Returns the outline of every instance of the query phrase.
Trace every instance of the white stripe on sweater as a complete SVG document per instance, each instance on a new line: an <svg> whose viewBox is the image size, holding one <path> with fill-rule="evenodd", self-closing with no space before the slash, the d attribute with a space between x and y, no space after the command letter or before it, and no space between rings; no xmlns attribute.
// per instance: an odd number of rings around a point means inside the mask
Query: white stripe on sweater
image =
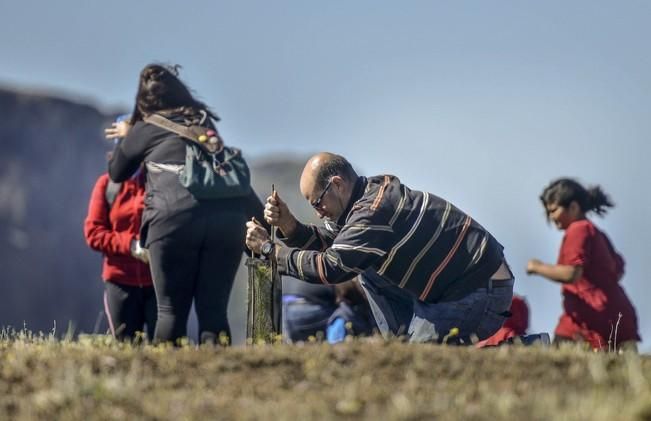
<svg viewBox="0 0 651 421"><path fill-rule="evenodd" d="M446 223L450 213L451 209L451 202L446 202L445 210L440 223L436 231L432 237L425 246L418 254L412 262L409 267L407 271L404 275L399 285L403 289L414 270L416 266L427 252L432 246L436 241L440 235Z"/></svg>
<svg viewBox="0 0 651 421"><path fill-rule="evenodd" d="M389 223L390 226L393 226L397 218L401 212L404 206L406 199L406 188L405 186L401 186L401 197L397 208L394 214L390 220Z"/></svg>
<svg viewBox="0 0 651 421"><path fill-rule="evenodd" d="M338 250L349 250L375 254L381 257L387 253L385 251L377 248L366 247L362 246L357 246L346 244L342 244L334 243L331 247L331 249Z"/></svg>
<svg viewBox="0 0 651 421"><path fill-rule="evenodd" d="M423 201L421 207L420 212L414 224L409 231L391 250L388 257L384 263L381 267L377 272L379 275L383 275L395 256L398 250L412 237L419 225L425 213L429 200L429 194L422 191L423 197Z"/></svg>
<svg viewBox="0 0 651 421"><path fill-rule="evenodd" d="M302 265L302 261L303 255L307 252L303 250L300 250L297 256L296 263L298 271L299 279L304 280L304 275Z"/></svg>
<svg viewBox="0 0 651 421"><path fill-rule="evenodd" d="M334 265L339 267L341 269L346 272L352 272L360 274L364 272L364 271L358 268L351 268L343 264L339 255L336 257L326 252L325 254L326 258L327 259Z"/></svg>
<svg viewBox="0 0 651 421"><path fill-rule="evenodd" d="M354 224L350 224L352 225L347 225L345 226L343 231L342 232L346 230L353 230L364 231L369 230L380 231L393 232L393 230L391 226L387 225L374 225Z"/></svg>

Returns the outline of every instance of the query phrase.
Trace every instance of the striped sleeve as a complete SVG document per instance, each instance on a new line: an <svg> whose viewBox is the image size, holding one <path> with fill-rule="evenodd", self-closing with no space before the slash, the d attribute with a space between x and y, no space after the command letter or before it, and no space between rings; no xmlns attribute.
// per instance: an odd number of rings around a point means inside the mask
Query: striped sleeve
<svg viewBox="0 0 651 421"><path fill-rule="evenodd" d="M363 272L383 259L392 245L393 231L389 225L374 223L367 216L345 225L329 247L323 251L310 250L282 247L277 250L278 267L281 273L292 276L311 283L333 284L346 281Z"/></svg>
<svg viewBox="0 0 651 421"><path fill-rule="evenodd" d="M277 238L290 247L305 250L313 250L324 251L331 245L335 237L335 235L326 229L311 224L307 225L299 222L295 231L291 237L286 237L279 229Z"/></svg>

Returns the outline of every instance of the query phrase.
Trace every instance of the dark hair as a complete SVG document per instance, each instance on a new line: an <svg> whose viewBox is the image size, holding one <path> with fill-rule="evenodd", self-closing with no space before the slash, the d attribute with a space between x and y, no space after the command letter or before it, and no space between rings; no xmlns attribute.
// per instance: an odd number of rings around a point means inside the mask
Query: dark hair
<svg viewBox="0 0 651 421"><path fill-rule="evenodd" d="M350 183L357 179L357 174L350 163L342 156L334 154L320 166L316 175L316 185L323 190L331 178L336 175L341 177Z"/></svg>
<svg viewBox="0 0 651 421"><path fill-rule="evenodd" d="M132 124L140 120L147 115L163 111L179 114L191 119L198 115L200 110L205 110L209 117L215 121L219 121L218 117L202 102L194 98L190 90L178 77L180 65L149 64L140 72L138 88L136 96L134 110L130 120Z"/></svg>
<svg viewBox="0 0 651 421"><path fill-rule="evenodd" d="M543 191L540 198L545 208L549 205L554 204L565 207L569 206L572 201L576 201L582 212L586 213L592 211L601 216L607 212L607 208L612 208L614 205L608 195L602 190L600 186L594 186L586 189L580 183L573 179L569 178L561 178L551 182Z"/></svg>

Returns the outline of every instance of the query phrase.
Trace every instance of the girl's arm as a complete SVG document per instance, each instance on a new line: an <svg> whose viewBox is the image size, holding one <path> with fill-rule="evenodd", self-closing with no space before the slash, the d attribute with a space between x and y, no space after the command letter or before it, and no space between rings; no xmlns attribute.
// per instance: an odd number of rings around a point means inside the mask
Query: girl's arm
<svg viewBox="0 0 651 421"><path fill-rule="evenodd" d="M145 130L145 124L142 122L137 122L134 126L124 125L128 128L121 131L117 130L115 134L108 129L105 131L107 138L111 139L114 136L123 135L124 139L118 144L113 153L108 166L108 172L111 179L116 182L122 182L126 180L130 177L137 171L144 159L146 150L149 143L149 137Z"/></svg>
<svg viewBox="0 0 651 421"><path fill-rule="evenodd" d="M530 259L527 265L527 274L537 274L556 282L561 283L573 283L582 276L583 266L575 265L547 264L537 259Z"/></svg>
<svg viewBox="0 0 651 421"><path fill-rule="evenodd" d="M131 242L136 238L128 232L117 232L113 230L109 217L110 210L105 197L105 193L108 182L108 176L103 176L98 179L92 193L88 213L84 223L84 234L87 244L93 249L108 255L131 255L130 248Z"/></svg>

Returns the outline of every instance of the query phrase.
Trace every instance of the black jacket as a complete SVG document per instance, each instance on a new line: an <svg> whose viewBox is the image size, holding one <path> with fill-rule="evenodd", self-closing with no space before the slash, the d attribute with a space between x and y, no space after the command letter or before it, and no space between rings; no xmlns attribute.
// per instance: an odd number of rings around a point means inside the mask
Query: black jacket
<svg viewBox="0 0 651 421"><path fill-rule="evenodd" d="M278 251L278 267L281 272L309 282L326 284L346 281L368 270L373 270L390 282L415 294L420 300L428 302L457 299L486 284L491 275L498 269L503 260L502 247L485 229L470 217L447 201L432 194L409 189L396 176L385 175L358 179L348 208L336 224L326 223L324 228L300 224L291 238L282 238L289 247L281 247Z"/></svg>
<svg viewBox="0 0 651 421"><path fill-rule="evenodd" d="M249 220L254 215L259 221L263 221L263 205L252 189L248 197L213 200L198 200L185 188L180 184L178 175L170 172L151 173L147 172L145 203L141 227L141 241L146 245L192 223L193 219L200 217L211 217L218 218L221 212L231 212L244 213ZM161 164L185 164L186 146L189 140L185 140L176 134L154 125L139 121L134 124L126 138L117 146L109 163L109 174L112 181L120 182L130 177L143 163L151 161ZM172 120L182 123L183 118L171 116ZM241 242L244 244L244 226ZM207 124L214 128L208 119Z"/></svg>

